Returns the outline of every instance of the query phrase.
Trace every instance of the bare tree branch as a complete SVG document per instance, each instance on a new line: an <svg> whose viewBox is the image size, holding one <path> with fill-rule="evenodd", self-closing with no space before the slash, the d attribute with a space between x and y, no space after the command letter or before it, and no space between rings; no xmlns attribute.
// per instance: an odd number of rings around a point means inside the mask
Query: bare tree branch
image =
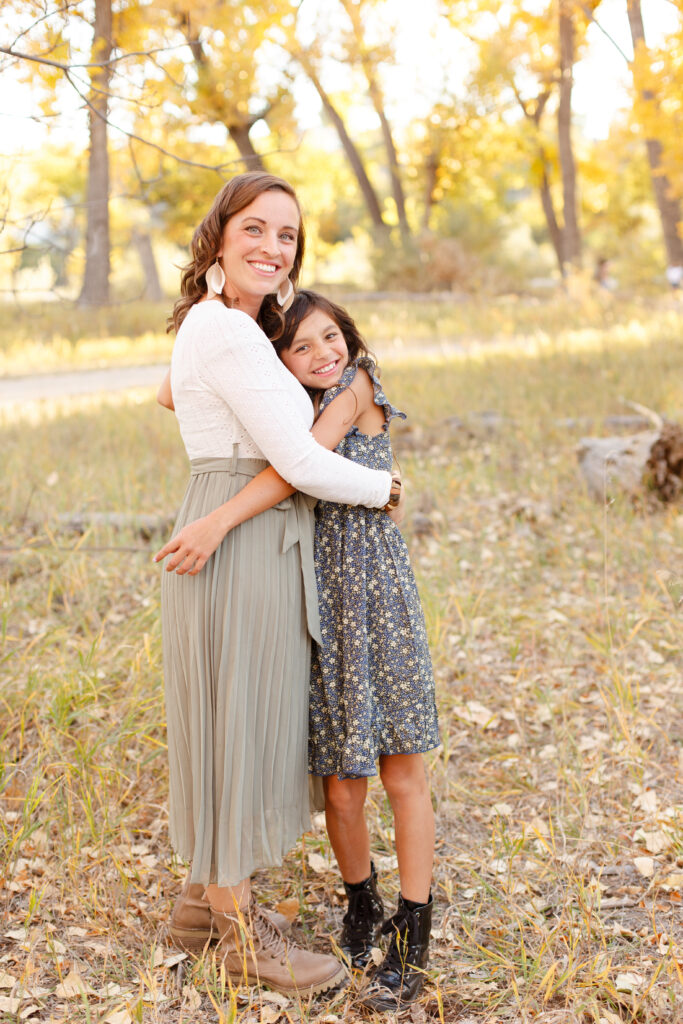
<svg viewBox="0 0 683 1024"><path fill-rule="evenodd" d="M241 159L227 161L217 165L210 165L177 156L158 144L146 139L119 126L114 124L96 108L78 87L67 69L65 75L66 79L86 105L91 110L110 127L132 140L136 141L153 149L183 165L214 171L221 174L224 169L242 162Z"/></svg>
<svg viewBox="0 0 683 1024"><path fill-rule="evenodd" d="M633 60L627 56L616 41L599 22L591 10L586 4L578 3L578 6L589 20L597 27L614 47L629 66Z"/></svg>
<svg viewBox="0 0 683 1024"><path fill-rule="evenodd" d="M72 4L67 3L62 7L51 11L47 11L41 16L37 18L25 29L16 36L12 44L12 48L25 36L38 25L51 17L61 14L66 14L74 7L78 7L78 0Z"/></svg>
<svg viewBox="0 0 683 1024"><path fill-rule="evenodd" d="M0 47L0 52L16 58L43 64L60 69L65 72L75 69L90 69L109 68L113 65L130 58L143 57L150 57L159 53L164 53L179 49L184 49L191 41L180 43L171 46L154 48L148 51L131 51L111 58L105 62L93 63L85 63L81 62L65 64L64 62L55 61L41 56L17 51L11 47Z"/></svg>
<svg viewBox="0 0 683 1024"><path fill-rule="evenodd" d="M183 158L171 152L160 145L142 137L115 124L92 104L81 88L77 78L71 74L72 68L98 68L107 67L113 62L109 61L99 64L78 64L70 65L40 57L9 50L8 48L0 47L0 51L14 57L48 65L57 68L63 72L65 78L86 106L110 127L128 138L153 149L178 163L188 166L215 172L224 177L223 172L227 169L243 163L243 158L222 162L216 165L212 165ZM296 152L298 145L288 150L277 149L263 155L267 156L284 152ZM93 92L92 83L88 82L88 91ZM149 52L161 52L162 48ZM115 95L103 91L104 95ZM187 44L179 44L183 47Z"/></svg>

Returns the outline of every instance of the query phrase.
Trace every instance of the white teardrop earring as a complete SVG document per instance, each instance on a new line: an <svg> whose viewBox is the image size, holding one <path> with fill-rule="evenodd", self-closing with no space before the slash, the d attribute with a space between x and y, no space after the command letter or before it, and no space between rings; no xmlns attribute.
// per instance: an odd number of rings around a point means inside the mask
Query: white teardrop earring
<svg viewBox="0 0 683 1024"><path fill-rule="evenodd" d="M222 294L226 279L225 274L217 259L216 262L206 271L205 278L207 286L207 296L210 298Z"/></svg>
<svg viewBox="0 0 683 1024"><path fill-rule="evenodd" d="M278 304L282 309L284 313L289 309L292 304L294 297L294 288L291 280L287 277L285 282L281 284L276 294L276 299ZM282 288L286 285L284 293Z"/></svg>

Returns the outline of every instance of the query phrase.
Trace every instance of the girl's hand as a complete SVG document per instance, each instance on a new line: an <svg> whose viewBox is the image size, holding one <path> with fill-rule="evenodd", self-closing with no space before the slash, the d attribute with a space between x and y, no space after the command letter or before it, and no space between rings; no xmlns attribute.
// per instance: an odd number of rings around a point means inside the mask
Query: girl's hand
<svg viewBox="0 0 683 1024"><path fill-rule="evenodd" d="M169 369L157 392L157 402L169 410L174 411L175 409L172 395L170 375L170 371Z"/></svg>
<svg viewBox="0 0 683 1024"><path fill-rule="evenodd" d="M158 562L170 554L174 555L165 566L167 572L175 571L179 575L197 575L220 544L228 531L225 526L216 516L214 512L193 522L188 524L154 556L154 561Z"/></svg>

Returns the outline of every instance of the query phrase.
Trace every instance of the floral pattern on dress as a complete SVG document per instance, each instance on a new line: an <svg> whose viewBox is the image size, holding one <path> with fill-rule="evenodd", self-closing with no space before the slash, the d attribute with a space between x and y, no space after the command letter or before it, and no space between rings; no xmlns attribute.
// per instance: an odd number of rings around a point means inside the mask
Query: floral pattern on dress
<svg viewBox="0 0 683 1024"><path fill-rule="evenodd" d="M439 745L434 679L423 613L405 542L398 527L383 510L320 501L316 511L315 558L321 626L322 646L314 645L311 674L309 729L309 772L318 775L337 775L341 778L374 776L379 755L425 752ZM335 450L350 460L375 469L392 470L393 458L388 426L394 416L406 417L390 404L377 377L375 363L365 356L347 367L337 385L323 393L321 411L352 382L360 366L373 382L375 403L385 411L384 429L376 436L364 435L353 425Z"/></svg>

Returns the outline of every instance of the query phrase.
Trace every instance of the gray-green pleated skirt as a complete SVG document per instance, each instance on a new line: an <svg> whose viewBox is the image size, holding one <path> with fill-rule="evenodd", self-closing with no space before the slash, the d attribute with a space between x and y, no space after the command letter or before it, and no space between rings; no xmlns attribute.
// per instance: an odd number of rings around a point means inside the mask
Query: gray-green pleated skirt
<svg viewBox="0 0 683 1024"><path fill-rule="evenodd" d="M171 843L178 856L192 864L191 882L232 886L259 868L278 864L309 825L307 749L310 635L319 636L313 557L313 502L298 494L231 531L197 576L162 573L162 623L169 761L169 814ZM174 532L222 504L267 464L259 460L237 459L237 447L233 459L198 459L191 462L191 476Z"/></svg>

